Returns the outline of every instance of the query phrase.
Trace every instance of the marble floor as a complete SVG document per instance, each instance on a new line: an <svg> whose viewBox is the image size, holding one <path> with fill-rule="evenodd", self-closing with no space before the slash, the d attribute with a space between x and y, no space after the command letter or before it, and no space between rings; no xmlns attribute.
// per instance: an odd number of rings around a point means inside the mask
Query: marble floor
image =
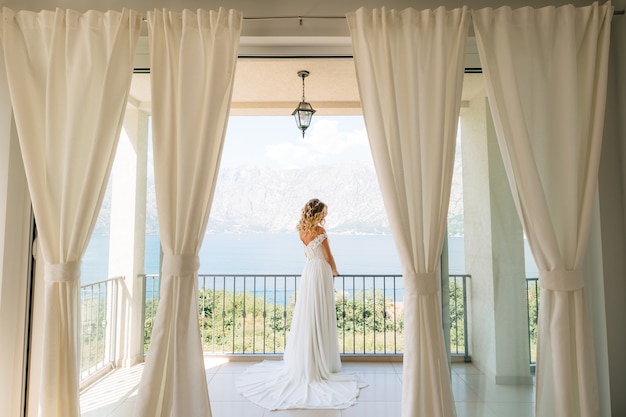
<svg viewBox="0 0 626 417"><path fill-rule="evenodd" d="M234 386L234 379L253 362L245 361L230 362L226 359L206 357L205 364L213 417L270 417L401 417L401 398L402 364L398 362L344 362L343 366L346 371L359 373L369 382L369 386L362 390L357 404L344 410L299 410L269 411L252 404L237 393ZM534 389L533 385L521 386L495 385L472 364L452 363L452 385L458 417L534 417ZM130 368L116 370L81 393L81 407L82 417L132 417L136 396L136 390L143 368L143 364Z"/></svg>

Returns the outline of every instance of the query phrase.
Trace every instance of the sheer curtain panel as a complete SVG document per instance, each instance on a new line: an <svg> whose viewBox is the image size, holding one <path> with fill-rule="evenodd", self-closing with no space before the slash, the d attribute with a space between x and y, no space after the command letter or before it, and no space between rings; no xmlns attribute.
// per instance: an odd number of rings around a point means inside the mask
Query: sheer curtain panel
<svg viewBox="0 0 626 417"><path fill-rule="evenodd" d="M140 417L209 417L211 413L198 321L197 300L197 274L199 266L198 254L204 237L214 191L229 113L242 18L241 12L221 8L217 11L177 12L155 10L148 14L151 66L152 110L155 185L161 242L164 254L160 289L161 295L136 405L135 416Z"/></svg>
<svg viewBox="0 0 626 417"><path fill-rule="evenodd" d="M508 7L481 9L472 13L475 31L497 134L514 200L538 268L541 291L538 334L536 381L536 417L591 417L600 415L592 332L583 281L582 264L587 245L596 186L604 120L610 27L613 9L609 3L602 6L595 3L580 9L572 6L512 9Z"/></svg>
<svg viewBox="0 0 626 417"><path fill-rule="evenodd" d="M402 416L447 417L456 415L442 326L440 291L440 258L446 229L464 66L464 55L470 14L465 7L449 11L442 7L435 10L418 11L411 9L400 11L381 9L367 10L362 8L347 15L353 43L355 66L366 126L379 183L402 265L405 289L405 345L403 373Z"/></svg>
<svg viewBox="0 0 626 417"><path fill-rule="evenodd" d="M118 141L130 85L135 46L140 26L140 16L133 11L109 12L90 11L83 13L61 10L36 12L22 11L16 12L4 7L1 33L11 100L33 208L44 267L44 302L43 353L40 387L39 416L79 417L79 357L78 296L81 258L89 241L101 204Z"/></svg>

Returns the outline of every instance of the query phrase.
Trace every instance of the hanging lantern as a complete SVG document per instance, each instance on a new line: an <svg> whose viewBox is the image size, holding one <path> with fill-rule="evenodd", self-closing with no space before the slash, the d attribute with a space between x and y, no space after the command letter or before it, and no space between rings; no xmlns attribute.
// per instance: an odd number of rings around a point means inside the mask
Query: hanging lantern
<svg viewBox="0 0 626 417"><path fill-rule="evenodd" d="M302 100L297 107L292 113L295 118L297 126L302 132L302 136L304 139L305 130L309 127L311 123L312 117L315 112L310 103L306 102L305 97L305 84L304 79L309 75L309 71L303 70L297 72L298 76L302 78Z"/></svg>

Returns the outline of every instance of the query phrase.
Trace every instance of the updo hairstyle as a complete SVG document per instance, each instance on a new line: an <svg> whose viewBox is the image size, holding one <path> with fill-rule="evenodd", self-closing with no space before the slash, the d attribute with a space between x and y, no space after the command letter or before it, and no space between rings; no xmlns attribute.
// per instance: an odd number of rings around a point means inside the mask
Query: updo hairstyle
<svg viewBox="0 0 626 417"><path fill-rule="evenodd" d="M316 198L308 201L303 208L301 212L301 217L297 225L297 230L304 234L309 234L314 231L317 226L324 224L326 213L326 204Z"/></svg>

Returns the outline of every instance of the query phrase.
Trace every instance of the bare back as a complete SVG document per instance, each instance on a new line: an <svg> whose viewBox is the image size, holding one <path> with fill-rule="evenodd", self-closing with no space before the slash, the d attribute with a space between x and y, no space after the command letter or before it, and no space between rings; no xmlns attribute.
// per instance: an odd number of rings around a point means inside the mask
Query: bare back
<svg viewBox="0 0 626 417"><path fill-rule="evenodd" d="M307 233L299 232L299 236L301 241L302 241L305 246L309 244L312 241L320 234L325 233L325 231L321 226L317 226L314 231Z"/></svg>
<svg viewBox="0 0 626 417"><path fill-rule="evenodd" d="M330 265L334 276L340 275L338 274L334 258L330 249L330 246L328 242L328 238L325 238L321 244L325 259ZM321 234L326 233L324 228L318 225L313 232L308 233L304 233L300 232L300 238L303 244L306 246Z"/></svg>

